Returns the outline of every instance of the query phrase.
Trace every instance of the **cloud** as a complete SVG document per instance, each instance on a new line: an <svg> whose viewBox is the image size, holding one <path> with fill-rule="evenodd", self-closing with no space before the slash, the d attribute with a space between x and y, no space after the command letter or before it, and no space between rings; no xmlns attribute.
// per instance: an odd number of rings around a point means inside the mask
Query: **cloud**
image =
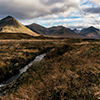
<svg viewBox="0 0 100 100"><path fill-rule="evenodd" d="M71 0L26 0L28 1L22 0L1 0L0 3L0 17L6 16L7 15L11 15L18 19L27 19L38 18L47 16L54 15L54 14L59 16L60 15L64 16L65 17L69 15L70 13L76 9L79 9L80 1L81 0L73 0L75 1Z"/></svg>
<svg viewBox="0 0 100 100"><path fill-rule="evenodd" d="M94 3L98 5L100 5L100 0L89 0L89 1Z"/></svg>
<svg viewBox="0 0 100 100"><path fill-rule="evenodd" d="M4 1L0 1L0 7L1 11L0 9L0 15L4 16L5 15L10 15L8 14L15 16L17 18L21 18L19 19L25 18L29 19L27 18L33 18L41 16L43 16L43 14L46 14L50 12L50 10L49 9L45 9L44 5L40 4L41 3L37 0L37 2L36 2L33 0L29 0L25 2L25 0L12 0L14 1L10 0L2 0Z"/></svg>
<svg viewBox="0 0 100 100"><path fill-rule="evenodd" d="M46 27L49 27L55 25L62 25L66 26L70 28L75 28L75 27L80 29L81 28L87 27L93 25L97 27L100 27L100 19L97 18L99 18L100 10L100 0L25 0L0 0L0 17L2 18L8 15L10 15L14 17L24 24L25 25L33 23L37 23Z"/></svg>
<svg viewBox="0 0 100 100"><path fill-rule="evenodd" d="M61 3L66 1L64 0L41 0L42 3L45 4L51 5L57 3Z"/></svg>
<svg viewBox="0 0 100 100"><path fill-rule="evenodd" d="M100 7L96 8L87 8L83 9L84 12L89 13L100 14Z"/></svg>

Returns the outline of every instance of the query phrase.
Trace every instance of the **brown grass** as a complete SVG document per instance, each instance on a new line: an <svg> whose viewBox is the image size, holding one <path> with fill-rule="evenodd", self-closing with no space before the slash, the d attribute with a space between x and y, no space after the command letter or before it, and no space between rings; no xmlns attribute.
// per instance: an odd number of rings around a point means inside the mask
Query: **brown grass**
<svg viewBox="0 0 100 100"><path fill-rule="evenodd" d="M69 43L69 40L65 40L63 41L58 41L50 43L48 46L51 44L56 47L49 52L48 52L46 57L40 62L35 62L32 66L32 67L28 69L28 71L21 76L13 86L13 87L14 88L10 87L9 92L10 94L4 98L1 99L4 100L98 100L100 93L100 68L99 63L100 65L100 45L99 40L97 44L94 43L98 41L91 40L93 41L88 41L88 45L86 40L86 44L81 40L82 41L78 44L77 42L77 44L73 42Z"/></svg>
<svg viewBox="0 0 100 100"><path fill-rule="evenodd" d="M49 50L49 48L52 48L53 47L52 40L51 42L43 41L43 42L40 40L36 41L32 40L28 41L30 40L2 40L4 41L0 41L0 83L4 81L10 77L14 74L18 73L18 70L23 67L35 58L35 56L40 54Z"/></svg>

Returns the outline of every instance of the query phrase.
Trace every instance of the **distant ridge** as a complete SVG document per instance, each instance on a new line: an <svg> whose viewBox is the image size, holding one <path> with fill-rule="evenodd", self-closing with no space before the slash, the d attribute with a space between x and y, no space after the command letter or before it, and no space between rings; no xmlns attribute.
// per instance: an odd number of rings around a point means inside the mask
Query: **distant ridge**
<svg viewBox="0 0 100 100"><path fill-rule="evenodd" d="M53 36L57 36L71 38L83 38L83 37L74 32L70 29L62 26L56 26L54 27L49 28L50 32L51 30L51 34L49 35Z"/></svg>
<svg viewBox="0 0 100 100"><path fill-rule="evenodd" d="M61 37L74 38L83 38L83 36L81 36L74 32L70 29L62 26L55 26L48 28L46 28L40 25L34 23L30 25L25 26L28 28L32 30L32 31L42 35L55 36Z"/></svg>
<svg viewBox="0 0 100 100"><path fill-rule="evenodd" d="M40 36L38 34L34 32L27 28L19 22L14 18L12 16L8 16L6 17L1 20L0 21L0 33L25 33L32 36Z"/></svg>
<svg viewBox="0 0 100 100"><path fill-rule="evenodd" d="M99 29L96 28L92 26L89 27L81 31L80 34L81 35L88 38L100 38L100 33Z"/></svg>

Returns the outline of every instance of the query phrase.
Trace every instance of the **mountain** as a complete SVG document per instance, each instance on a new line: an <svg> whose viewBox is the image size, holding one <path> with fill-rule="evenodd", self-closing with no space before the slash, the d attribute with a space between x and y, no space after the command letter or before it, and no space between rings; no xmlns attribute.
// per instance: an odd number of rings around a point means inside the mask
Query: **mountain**
<svg viewBox="0 0 100 100"><path fill-rule="evenodd" d="M74 32L68 28L61 26L55 26L48 28L46 28L37 24L33 23L35 24L27 25L26 27L32 30L32 31L42 35L55 36L62 37L75 38L81 38L83 37L79 35Z"/></svg>
<svg viewBox="0 0 100 100"><path fill-rule="evenodd" d="M80 33L80 30L77 30L76 27L73 31L78 34Z"/></svg>
<svg viewBox="0 0 100 100"><path fill-rule="evenodd" d="M88 28L84 28L79 31L81 32L87 29Z"/></svg>
<svg viewBox="0 0 100 100"><path fill-rule="evenodd" d="M8 16L6 17L1 20L0 21L0 33L25 33L29 35L36 36L38 36L38 34L34 32L27 28L19 22L14 18L12 16Z"/></svg>
<svg viewBox="0 0 100 100"><path fill-rule="evenodd" d="M83 37L74 32L70 29L62 26L55 26L57 27L53 27L49 28L49 29L51 33L50 35L53 36L57 36L71 38L81 38Z"/></svg>
<svg viewBox="0 0 100 100"><path fill-rule="evenodd" d="M96 28L92 26L88 28L87 28L83 30L82 30L80 34L85 37L90 38L100 38L100 33L99 29Z"/></svg>
<svg viewBox="0 0 100 100"><path fill-rule="evenodd" d="M52 35L61 35L58 33L55 32L59 30L60 30L64 27L62 26L55 26L48 28L49 30L49 34Z"/></svg>
<svg viewBox="0 0 100 100"><path fill-rule="evenodd" d="M30 25L25 26L28 28L34 32L35 32L42 35L48 35L49 30L46 28L42 26L35 23L34 23Z"/></svg>

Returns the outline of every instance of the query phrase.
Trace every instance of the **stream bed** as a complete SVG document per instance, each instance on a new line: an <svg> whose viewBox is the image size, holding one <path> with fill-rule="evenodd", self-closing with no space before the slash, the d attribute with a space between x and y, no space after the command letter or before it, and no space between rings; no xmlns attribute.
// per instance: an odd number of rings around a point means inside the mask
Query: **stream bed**
<svg viewBox="0 0 100 100"><path fill-rule="evenodd" d="M8 79L5 84L1 83L3 84L0 84L0 91L4 92L2 90L3 87L8 85L19 78L19 76L22 76L20 75L27 71L27 69L31 66L32 66L33 63L37 61L39 62L43 59L46 54L47 53L43 53L43 54L36 56L34 60L27 65L21 69L20 68L19 73ZM0 92L0 94L1 94L1 93Z"/></svg>

